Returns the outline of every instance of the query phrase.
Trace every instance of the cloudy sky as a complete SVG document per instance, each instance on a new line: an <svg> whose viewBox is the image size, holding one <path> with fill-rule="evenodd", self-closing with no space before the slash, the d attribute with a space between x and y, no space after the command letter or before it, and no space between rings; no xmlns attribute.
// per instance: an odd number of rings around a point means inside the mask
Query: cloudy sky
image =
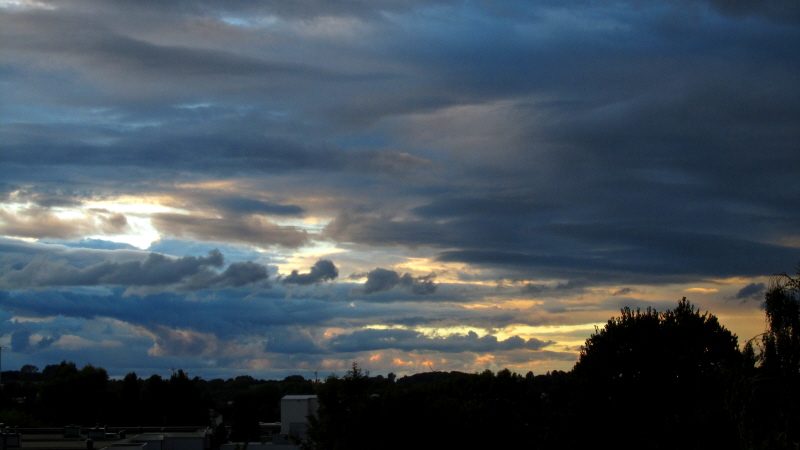
<svg viewBox="0 0 800 450"><path fill-rule="evenodd" d="M771 274L794 271L800 261L800 11L797 1L639 0L438 0L92 1L0 0L0 336L4 370L70 361L104 366L111 374L168 375L172 366L207 379L245 374L267 378L344 372L353 360L374 374L406 374L432 370L570 370L585 339L623 306L671 308L684 296L739 335L740 343L764 330L762 299Z"/></svg>

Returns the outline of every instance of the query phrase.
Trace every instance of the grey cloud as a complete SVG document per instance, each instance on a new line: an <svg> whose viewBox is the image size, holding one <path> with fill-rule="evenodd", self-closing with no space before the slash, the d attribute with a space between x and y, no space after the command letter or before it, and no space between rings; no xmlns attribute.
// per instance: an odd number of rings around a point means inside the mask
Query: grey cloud
<svg viewBox="0 0 800 450"><path fill-rule="evenodd" d="M2 280L6 286L21 287L99 285L159 285L177 283L207 266L218 267L223 264L223 256L217 251L209 254L208 258L185 257L174 261L160 254L151 253L145 261L111 262L104 262L84 268L75 267L62 263L52 263L40 258L29 263L20 269L2 274Z"/></svg>
<svg viewBox="0 0 800 450"><path fill-rule="evenodd" d="M135 186L142 178L162 180L165 174L179 169L194 173L229 175L248 173L289 173L310 170L332 174L344 172L370 176L405 177L433 165L430 161L414 155L382 149L376 150L351 149L305 140L283 129L286 125L263 111L257 110L244 115L235 111L216 117L191 117L179 121L170 115L159 119L160 124L146 130L134 128L122 132L115 126L104 127L76 125L70 127L48 124L0 124L0 130L7 138L2 144L4 163L37 170L22 177L18 171L8 169L2 173L9 179L35 180L43 170L50 174L64 170L63 178L70 179L67 169L76 170L75 165L86 166L145 168L149 170L123 174ZM213 194L205 192L199 202L234 213L257 212L280 215L300 215L304 210L302 206L277 204L256 198L230 197L213 198ZM93 144L94 141L113 141L118 152L109 153L105 145ZM83 176L89 179L103 178L100 173L87 170ZM179 195L192 199L191 192ZM267 136L263 128L273 129ZM130 116L129 121L136 122L138 118Z"/></svg>
<svg viewBox="0 0 800 450"><path fill-rule="evenodd" d="M504 351L520 349L537 350L553 343L531 338L526 341L518 336L514 336L502 341L491 335L480 337L473 330L465 335L456 334L443 338L434 338L428 337L417 331L402 329L365 329L346 335L337 336L331 340L330 347L333 351L344 352L369 351L393 348L406 351L416 351L427 350L453 353L470 352L487 352Z"/></svg>
<svg viewBox="0 0 800 450"><path fill-rule="evenodd" d="M77 267L62 261L51 262L42 257L36 258L18 268L12 267L4 267L4 273L0 274L0 284L8 288L22 288L60 286L165 286L174 285L180 288L192 289L232 287L238 287L268 279L266 267L249 261L231 264L222 273L218 273L210 268L221 268L224 263L224 256L217 250L213 250L205 257L186 256L181 258L173 259L157 253L150 253L144 261L128 261L122 262L106 261L85 267Z"/></svg>
<svg viewBox="0 0 800 450"><path fill-rule="evenodd" d="M89 234L120 234L128 229L127 218L122 214L100 210L88 211L84 217L72 218L61 218L46 208L32 207L21 211L13 212L0 208L0 233L11 236L38 238L49 238L68 239L80 237Z"/></svg>
<svg viewBox="0 0 800 450"><path fill-rule="evenodd" d="M581 279L573 279L565 282L561 282L554 284L546 284L528 283L522 286L521 290L523 294L542 295L567 292L573 293L578 292L582 292L586 287L592 285L589 281Z"/></svg>
<svg viewBox="0 0 800 450"><path fill-rule="evenodd" d="M239 287L267 279L268 275L267 267L250 261L240 262L230 264L223 273L219 275L219 280L212 285Z"/></svg>
<svg viewBox="0 0 800 450"><path fill-rule="evenodd" d="M152 216L153 225L163 233L179 237L192 237L196 239L210 241L230 241L239 242L262 246L278 245L289 248L298 248L310 242L312 238L307 231L288 226L280 226L256 216L223 219L215 218L197 217L183 214L159 213Z"/></svg>
<svg viewBox="0 0 800 450"><path fill-rule="evenodd" d="M315 284L327 281L332 281L338 277L338 270L332 261L324 259L320 259L310 268L310 272L301 274L297 270L293 270L290 275L283 277L283 283L285 284L306 285Z"/></svg>
<svg viewBox="0 0 800 450"><path fill-rule="evenodd" d="M267 280L269 275L266 266L250 261L238 262L230 264L222 273L200 273L189 280L185 286L189 289L202 289L213 288L240 287Z"/></svg>
<svg viewBox="0 0 800 450"><path fill-rule="evenodd" d="M283 215L294 216L303 215L304 209L296 205L288 205L276 204L248 198L242 197L227 197L213 200L209 203L219 208L229 212L241 214L261 214L285 216Z"/></svg>
<svg viewBox="0 0 800 450"><path fill-rule="evenodd" d="M339 74L302 64L266 60L242 55L231 51L158 44L118 34L106 27L100 26L88 19L76 16L42 12L35 14L26 13L8 14L14 18L4 21L4 42L31 51L39 51L73 64L77 69L81 63L92 64L95 71L109 70L114 74L124 79L134 74L138 80L158 79L162 84L166 78L176 80L182 77L210 80L235 86L235 82L247 79L259 80L273 82L276 77L313 77L319 80L347 79L347 75ZM38 27L72 32L63 34L62 39L54 40L42 35L31 34L30 30Z"/></svg>
<svg viewBox="0 0 800 450"><path fill-rule="evenodd" d="M290 294L279 285L269 290L227 290L180 292L174 290L144 295L126 294L126 287L111 288L55 290L0 291L0 312L7 311L25 317L60 317L89 320L106 317L141 326L160 324L173 329L189 329L206 334L211 333L223 340L232 339L244 335L272 333L276 327L332 327L347 328L378 324L408 324L444 327L469 325L486 329L502 327L515 323L541 325L540 318L531 319L521 316L515 310L468 310L457 304L441 304L434 308L418 303L393 302L389 303L352 302L348 297L350 287L333 284L330 289L316 293L314 298Z"/></svg>
<svg viewBox="0 0 800 450"><path fill-rule="evenodd" d="M61 189L16 189L13 198L16 202L21 203L29 202L34 204L43 208L81 206L84 195L77 192L66 192Z"/></svg>
<svg viewBox="0 0 800 450"><path fill-rule="evenodd" d="M363 290L365 294L369 294L389 290L395 287L400 281L400 277L398 273L394 271L380 268L376 268L367 274L367 280L364 285Z"/></svg>
<svg viewBox="0 0 800 450"><path fill-rule="evenodd" d="M511 269L528 268L542 274L553 276L562 276L566 273L580 274L582 278L595 282L604 281L608 283L641 281L646 282L669 282L677 280L695 280L707 276L758 276L768 272L775 272L777 266L793 266L798 254L791 248L743 239L715 236L710 234L675 231L637 229L626 226L598 227L588 225L575 227L563 226L553 226L549 232L557 231L556 237L570 237L573 245L564 248L564 252L530 253L483 250L457 250L441 252L437 258L442 261L456 261L487 266L504 266ZM586 244L597 246L604 244L620 247L606 251L579 251ZM735 255L748 255L748 258L736 258Z"/></svg>
<svg viewBox="0 0 800 450"><path fill-rule="evenodd" d="M318 346L309 336L302 332L295 329L288 328L288 329L272 331L268 335L268 342L265 348L266 352L288 355L294 354L313 355L325 353L326 351Z"/></svg>
<svg viewBox="0 0 800 450"><path fill-rule="evenodd" d="M435 293L437 289L437 285L433 281L436 276L432 274L425 276L414 277L407 273L405 273L400 279L400 284L405 287L410 289L413 294L418 295L426 295Z"/></svg>
<svg viewBox="0 0 800 450"><path fill-rule="evenodd" d="M176 330L170 328L162 325L154 325L147 328L153 335L155 345L151 352L156 356L189 356L212 355L216 354L223 346L215 336L190 331Z"/></svg>
<svg viewBox="0 0 800 450"><path fill-rule="evenodd" d="M437 286L433 281L435 278L435 274L415 277L408 273L401 274L395 271L381 268L376 268L365 274L355 274L351 277L359 278L365 275L367 279L360 291L367 295L388 291L398 286L402 287L415 295L424 295L436 293Z"/></svg>
<svg viewBox="0 0 800 450"><path fill-rule="evenodd" d="M750 283L744 287L739 290L735 296L736 299L758 299L763 296L766 289L765 283Z"/></svg>

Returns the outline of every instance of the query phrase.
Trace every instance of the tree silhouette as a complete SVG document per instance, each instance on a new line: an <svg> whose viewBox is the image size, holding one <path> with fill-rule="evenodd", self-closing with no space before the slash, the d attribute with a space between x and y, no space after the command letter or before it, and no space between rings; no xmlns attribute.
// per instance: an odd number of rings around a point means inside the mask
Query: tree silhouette
<svg viewBox="0 0 800 450"><path fill-rule="evenodd" d="M800 373L800 270L797 278L793 278L785 274L774 276L771 281L771 285L765 296L765 305L767 324L767 329L763 336L762 368L771 376L796 379Z"/></svg>
<svg viewBox="0 0 800 450"><path fill-rule="evenodd" d="M63 361L57 365L47 365L43 371L46 380L42 388L39 404L44 416L49 423L59 425L74 423L94 424L108 417L108 394L107 387L108 375L105 369L88 364L79 370L74 363Z"/></svg>
<svg viewBox="0 0 800 450"><path fill-rule="evenodd" d="M751 341L745 348L747 373L738 381L731 401L739 422L739 430L744 449L795 449L800 447L800 268L797 279L784 274L774 276L765 295L766 331L761 336L761 352L756 356ZM758 362L759 366L753 370L753 365Z"/></svg>
<svg viewBox="0 0 800 450"><path fill-rule="evenodd" d="M317 415L309 417L308 441L302 447L307 450L314 450L323 449L332 450L380 448L374 445L370 431L376 431L373 425L377 416L371 413L373 400L370 396L369 372L361 369L354 361L350 370L341 378L335 375L330 375L320 387L318 392L319 406Z"/></svg>
<svg viewBox="0 0 800 450"><path fill-rule="evenodd" d="M616 427L625 426L624 438L614 444L619 448L691 448L730 446L736 429L734 420L724 409L725 392L723 381L727 369L740 367L741 359L736 336L719 324L716 317L707 313L701 314L684 297L675 309L660 313L650 307L645 311L623 308L620 317L611 318L602 330L598 330L586 341L574 370L580 387L575 406L578 416L583 418L591 431L582 435L588 442Z"/></svg>

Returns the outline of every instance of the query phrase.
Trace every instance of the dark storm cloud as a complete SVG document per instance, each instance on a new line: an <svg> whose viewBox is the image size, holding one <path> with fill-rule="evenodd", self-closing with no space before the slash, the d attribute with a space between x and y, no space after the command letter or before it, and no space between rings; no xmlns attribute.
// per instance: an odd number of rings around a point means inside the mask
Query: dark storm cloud
<svg viewBox="0 0 800 450"><path fill-rule="evenodd" d="M322 283L323 282L335 280L338 276L338 270L332 261L324 259L321 259L314 264L308 273L299 274L297 270L293 270L289 275L285 276L282 280L284 284L307 285Z"/></svg>
<svg viewBox="0 0 800 450"><path fill-rule="evenodd" d="M752 241L748 239L725 237L707 233L652 228L648 229L642 224L641 229L626 225L615 224L610 225L553 225L542 229L539 235L551 237L550 243L562 241L562 249L545 247L537 252L537 241L518 242L517 247L530 249L531 253L516 251L497 251L480 249L447 251L440 253L438 259L442 261L455 261L488 266L503 266L516 269L528 267L549 275L574 273L595 281L611 276L607 282L640 280L652 282L660 276L665 280L690 280L705 277L756 276L775 271L777 267L792 266L799 255L795 249L778 245Z"/></svg>
<svg viewBox="0 0 800 450"><path fill-rule="evenodd" d="M170 45L161 45L118 34L107 27L77 15L39 11L35 13L15 13L5 14L10 17L3 21L3 47L16 53L22 50L46 54L66 62L92 64L96 71L110 70L112 74L124 77L134 76L141 80L153 80L176 79L189 76L197 80L204 80L233 85L237 81L256 78L274 83L276 77L311 77L320 80L347 79L326 70L303 65L248 57L235 52ZM62 32L62 39L53 40L46 35L29 32L36 28Z"/></svg>
<svg viewBox="0 0 800 450"><path fill-rule="evenodd" d="M395 329L365 329L346 335L337 336L331 340L330 346L334 351L343 352L352 352L391 349L397 349L407 351L417 351L426 350L452 353L471 352L479 352L484 353L519 349L538 350L553 343L531 338L526 341L518 336L514 336L502 341L491 335L480 337L473 330L465 335L455 334L444 338L428 337L421 333L413 330Z"/></svg>
<svg viewBox="0 0 800 450"><path fill-rule="evenodd" d="M194 277L190 280L189 287L198 289L213 288L240 287L267 280L268 276L268 271L266 266L250 261L238 262L230 264L222 273L217 274L213 273L209 276L198 276Z"/></svg>
<svg viewBox="0 0 800 450"><path fill-rule="evenodd" d="M586 280L579 279L577 280L571 280L553 285L530 283L523 285L521 289L522 293L534 296L545 296L549 294L553 295L562 295L566 292L573 293L582 293L591 283Z"/></svg>
<svg viewBox="0 0 800 450"><path fill-rule="evenodd" d="M396 271L379 268L377 268L366 274L368 280L364 283L363 290L364 294L369 294L377 292L386 291L391 289L400 283L400 276Z"/></svg>
<svg viewBox="0 0 800 450"><path fill-rule="evenodd" d="M225 211L237 214L260 214L285 216L283 215L293 216L302 215L304 211L300 206L276 204L248 198L240 197L228 197L213 200L209 203Z"/></svg>
<svg viewBox="0 0 800 450"><path fill-rule="evenodd" d="M77 206L81 205L84 195L80 192L70 192L58 189L53 190L43 189L40 190L14 189L14 200L20 203L29 202L44 208Z"/></svg>
<svg viewBox="0 0 800 450"><path fill-rule="evenodd" d="M415 277L408 273L402 274L395 271L381 268L376 268L366 274L367 281L366 281L360 291L366 295L391 290L397 286L401 286L416 295L423 295L435 293L437 288L433 281L436 275L421 276ZM356 274L360 277L365 274Z"/></svg>
<svg viewBox="0 0 800 450"><path fill-rule="evenodd" d="M173 259L157 253L150 253L144 261L128 261L122 262L106 261L84 267L78 267L67 264L63 261L52 261L39 257L17 267L2 267L3 271L0 275L0 285L9 288L23 288L61 286L164 286L175 285L182 288L191 289L238 287L257 282L266 280L268 276L266 267L249 261L233 263L220 273L209 269L221 269L224 264L224 256L217 250L213 250L205 257L186 256L181 258Z"/></svg>
<svg viewBox="0 0 800 450"><path fill-rule="evenodd" d="M268 333L268 342L266 346L265 351L272 353L287 354L297 354L312 355L326 353L326 350L321 348L307 335L295 329L288 327L285 329L273 330Z"/></svg>
<svg viewBox="0 0 800 450"><path fill-rule="evenodd" d="M400 279L400 284L405 287L411 290L412 293L416 295L426 295L435 293L437 289L437 286L434 282L436 275L432 274L425 276L414 277L407 273L405 273Z"/></svg>
<svg viewBox="0 0 800 450"><path fill-rule="evenodd" d="M61 317L67 320L91 320L108 318L153 330L158 325L174 330L190 330L203 336L212 335L222 341L253 335L263 335L271 339L269 350L280 354L282 341L296 335L296 327L337 327L346 328L379 324L393 325L460 326L466 324L485 329L503 327L513 323L541 324L521 317L513 310L469 310L453 304L441 304L434 308L427 308L424 304L407 302L379 303L360 302L354 303L348 297L350 286L337 287L334 283L331 290L315 293L313 299L296 295L290 296L278 286L271 289L255 292L251 289L220 289L209 291L194 291L190 293L171 292L143 295L137 293L127 294L125 288L90 288L62 290L0 291L0 316L6 312L23 317ZM48 326L46 322L27 322L29 326ZM13 332L19 328L4 329L5 332ZM0 321L0 326L11 323ZM48 327L45 335L51 335Z"/></svg>
<svg viewBox="0 0 800 450"><path fill-rule="evenodd" d="M626 65L646 82L624 83L609 73L585 80L595 84L584 99L530 105L528 114L547 111L539 127L522 136L529 142L510 141L509 164L469 174L483 183L484 195L454 197L446 192L399 220L390 214L342 214L327 229L332 238L374 245L426 245L461 248L461 258L447 252L441 258L490 265L511 265L557 276L557 272L601 271L620 277L694 274L698 276L767 274L797 258L796 252L789 247L764 242L763 235L792 235L797 218L797 196L775 186L766 189L763 180L792 178L796 173L796 154L786 145L799 137L795 124L799 117L797 90L791 87L797 60L785 41L797 42L797 31L758 29L743 32L755 39L751 46L728 33L726 45L738 45L745 52L740 60L717 57L703 61L688 48L665 59L654 55L656 67L687 56L715 75L703 75L695 69L666 68L652 72L639 61L623 59L624 47L604 49L589 58L606 55L606 61L587 62L581 73L595 63L600 71L615 70ZM687 25L709 53L725 42ZM573 82L555 76L543 90L554 94L574 87ZM757 72L747 72L767 51L771 67ZM579 233L562 232L560 223L585 224ZM742 224L759 229L758 233L742 233ZM754 253L757 259L734 257ZM515 114L525 114L521 105ZM618 91L599 88L615 86Z"/></svg>
<svg viewBox="0 0 800 450"><path fill-rule="evenodd" d="M4 166L1 171L7 179L46 180L55 174L66 180L76 178L77 166L90 168L96 166L111 168L126 167L132 170L119 173L120 181L126 181L133 190L139 182L149 179L160 181L179 169L195 175L175 174L192 181L199 174L228 176L245 173L304 173L309 170L324 174L355 173L368 176L385 174L391 176L406 175L431 166L431 162L423 158L389 150L353 150L331 145L300 141L294 136L283 136L285 124L273 125L275 119L267 114L254 112L245 115L177 120L173 117L165 117L162 125L122 132L115 126L104 127L73 125L69 127L46 124L0 124L0 131L9 138L0 144ZM248 212L281 215L301 215L303 206L278 204L257 199L239 198L204 199L199 202L234 213ZM102 178L102 173L87 169L80 177L88 180ZM277 127L274 135L265 135L264 128ZM113 149L104 143L99 144L95 141L114 141ZM19 171L26 170L25 177Z"/></svg>

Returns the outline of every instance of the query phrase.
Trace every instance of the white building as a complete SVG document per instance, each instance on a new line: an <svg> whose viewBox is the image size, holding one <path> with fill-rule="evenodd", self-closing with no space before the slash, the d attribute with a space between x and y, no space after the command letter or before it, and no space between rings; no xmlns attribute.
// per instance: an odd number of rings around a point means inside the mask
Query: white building
<svg viewBox="0 0 800 450"><path fill-rule="evenodd" d="M306 432L308 425L307 416L316 416L318 405L318 400L316 395L287 395L282 398L281 403L281 434L287 435L296 434L302 439L306 439Z"/></svg>

